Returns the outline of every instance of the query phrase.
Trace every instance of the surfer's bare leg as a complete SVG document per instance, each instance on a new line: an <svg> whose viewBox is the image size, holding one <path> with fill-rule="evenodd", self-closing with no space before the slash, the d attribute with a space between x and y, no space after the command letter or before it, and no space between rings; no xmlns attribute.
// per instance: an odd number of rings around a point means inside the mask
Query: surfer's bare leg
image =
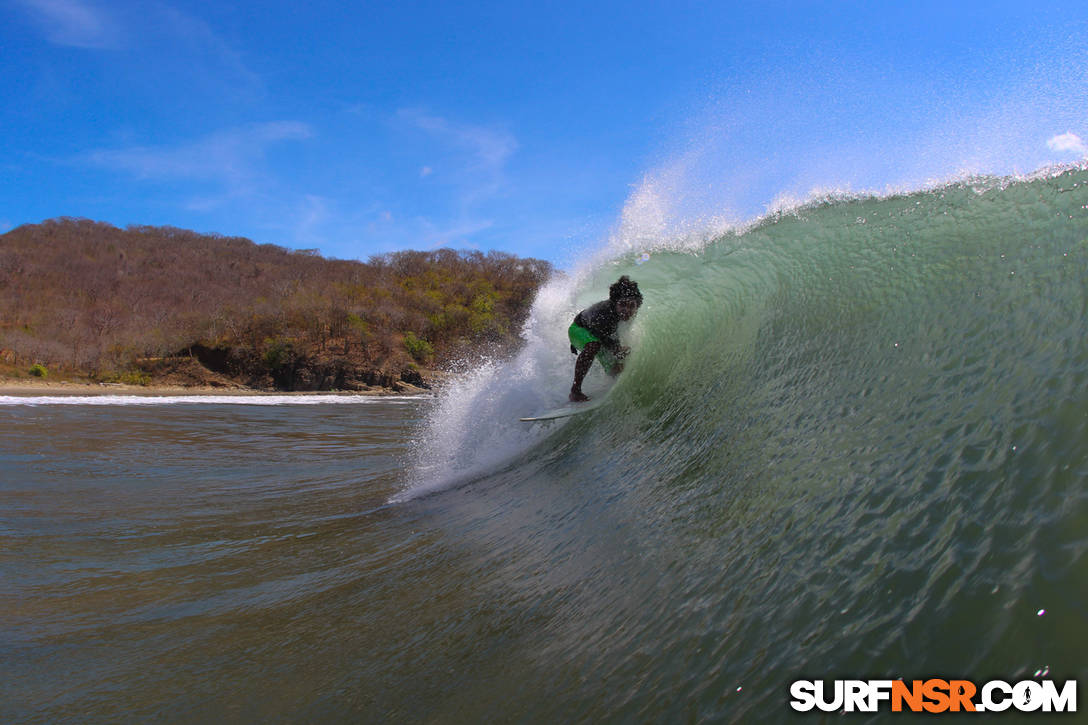
<svg viewBox="0 0 1088 725"><path fill-rule="evenodd" d="M601 344L598 342L589 342L578 356L575 367L574 380L569 397L570 402L581 402L588 401L589 397L582 393L581 386L584 378L590 369L597 354L600 350Z"/></svg>

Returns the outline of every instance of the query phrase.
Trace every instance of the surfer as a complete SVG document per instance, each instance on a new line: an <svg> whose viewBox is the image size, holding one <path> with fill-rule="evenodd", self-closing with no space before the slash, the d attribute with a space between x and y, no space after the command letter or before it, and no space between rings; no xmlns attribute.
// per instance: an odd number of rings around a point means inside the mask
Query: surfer
<svg viewBox="0 0 1088 725"><path fill-rule="evenodd" d="M632 319L644 300L637 284L625 275L609 287L609 299L597 303L579 312L568 330L568 336L571 343L571 352L578 355L575 366L574 379L569 396L570 402L582 402L590 400L581 390L582 381L596 358L608 374L615 377L623 370L623 360L629 352L629 348L621 345L616 335L619 322Z"/></svg>

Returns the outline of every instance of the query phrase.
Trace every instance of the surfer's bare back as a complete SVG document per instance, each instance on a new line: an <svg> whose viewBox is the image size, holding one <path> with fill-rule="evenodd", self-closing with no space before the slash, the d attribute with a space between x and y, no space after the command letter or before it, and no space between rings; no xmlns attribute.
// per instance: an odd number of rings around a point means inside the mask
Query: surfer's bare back
<svg viewBox="0 0 1088 725"><path fill-rule="evenodd" d="M609 299L597 303L579 312L568 330L568 336L571 343L571 352L578 355L575 366L574 379L569 396L570 402L583 402L590 399L581 390L582 382L596 358L608 374L614 377L623 371L623 361L630 349L621 345L616 335L619 322L632 320L644 300L636 282L625 275L609 287Z"/></svg>

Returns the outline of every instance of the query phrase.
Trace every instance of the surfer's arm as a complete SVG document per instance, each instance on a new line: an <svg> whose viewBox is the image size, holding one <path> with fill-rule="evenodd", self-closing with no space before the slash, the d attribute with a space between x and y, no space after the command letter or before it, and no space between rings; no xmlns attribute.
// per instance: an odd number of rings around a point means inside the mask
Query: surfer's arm
<svg viewBox="0 0 1088 725"><path fill-rule="evenodd" d="M598 335L602 347L610 353L616 356L620 356L621 354L625 354L628 349L622 346L619 341L618 338L613 335Z"/></svg>
<svg viewBox="0 0 1088 725"><path fill-rule="evenodd" d="M624 367L623 361L629 353L630 349L620 344L616 338L613 337L602 340L602 347L606 353L601 359L602 366L611 377L615 377L623 371Z"/></svg>
<svg viewBox="0 0 1088 725"><path fill-rule="evenodd" d="M630 348L621 344L617 338L613 337L602 339L602 346L611 356L615 362L614 369L610 371L613 376L622 370L622 362L630 352Z"/></svg>

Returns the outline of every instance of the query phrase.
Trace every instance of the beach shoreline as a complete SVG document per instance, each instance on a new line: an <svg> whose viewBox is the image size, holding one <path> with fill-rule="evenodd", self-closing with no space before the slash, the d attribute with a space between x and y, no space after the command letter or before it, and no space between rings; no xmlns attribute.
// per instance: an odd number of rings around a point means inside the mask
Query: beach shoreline
<svg viewBox="0 0 1088 725"><path fill-rule="evenodd" d="M74 396L89 396L126 395L152 397L185 395L190 396L262 396L345 395L371 397L429 394L433 391L403 383L400 390L385 388L375 388L363 390L282 391L257 389L248 387L156 385L136 385L120 383L103 383L76 381L34 380L15 378L0 378L0 396L14 396L18 397L47 395Z"/></svg>

